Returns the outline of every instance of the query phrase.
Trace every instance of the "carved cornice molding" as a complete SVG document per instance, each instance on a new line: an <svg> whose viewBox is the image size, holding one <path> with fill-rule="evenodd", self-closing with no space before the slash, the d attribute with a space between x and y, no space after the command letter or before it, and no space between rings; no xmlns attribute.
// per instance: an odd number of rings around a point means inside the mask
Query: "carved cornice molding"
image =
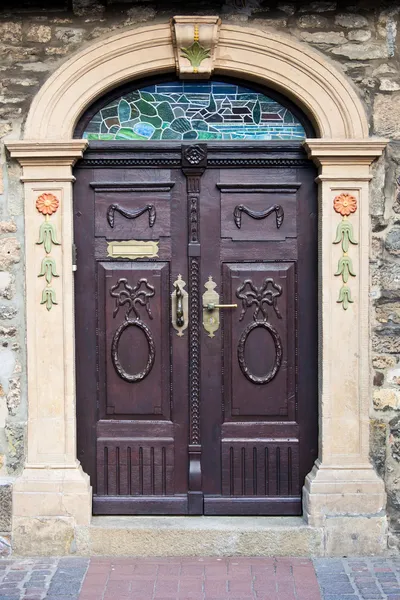
<svg viewBox="0 0 400 600"><path fill-rule="evenodd" d="M177 74L181 79L200 78L208 79L212 74L214 70L215 52L218 42L221 19L215 16L176 16L171 19L171 25L172 37Z"/></svg>
<svg viewBox="0 0 400 600"><path fill-rule="evenodd" d="M325 139L308 139L303 143L309 157L319 166L352 165L369 166L372 162L382 154L389 140L381 138L359 139L349 139L345 140Z"/></svg>
<svg viewBox="0 0 400 600"><path fill-rule="evenodd" d="M17 141L10 141L5 144L12 158L17 159L21 166L25 167L56 166L73 166L77 160L83 156L83 153L88 144L87 140L49 141L19 140Z"/></svg>

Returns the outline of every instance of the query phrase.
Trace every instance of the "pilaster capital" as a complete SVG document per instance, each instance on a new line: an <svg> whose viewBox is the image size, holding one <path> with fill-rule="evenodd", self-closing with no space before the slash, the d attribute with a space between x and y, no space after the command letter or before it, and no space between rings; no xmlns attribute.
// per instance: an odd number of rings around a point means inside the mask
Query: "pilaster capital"
<svg viewBox="0 0 400 600"><path fill-rule="evenodd" d="M82 157L85 150L88 144L88 140L74 139L64 141L47 141L43 142L35 140L19 140L6 142L6 146L12 158L15 158L23 168L23 173L21 179L23 183L28 184L38 182L74 182L75 179L72 174L72 168L78 159Z"/></svg>
<svg viewBox="0 0 400 600"><path fill-rule="evenodd" d="M49 141L25 140L9 141L5 144L12 158L16 158L22 167L30 167L35 166L40 167L67 166L72 167L78 159L83 156L83 152L86 148L88 144L88 140L78 139L73 139L65 141Z"/></svg>
<svg viewBox="0 0 400 600"><path fill-rule="evenodd" d="M308 155L320 169L320 179L328 178L339 179L368 179L369 167L375 159L381 156L389 140L381 138L369 138L365 139L308 139L303 143ZM345 169L349 169L348 173Z"/></svg>

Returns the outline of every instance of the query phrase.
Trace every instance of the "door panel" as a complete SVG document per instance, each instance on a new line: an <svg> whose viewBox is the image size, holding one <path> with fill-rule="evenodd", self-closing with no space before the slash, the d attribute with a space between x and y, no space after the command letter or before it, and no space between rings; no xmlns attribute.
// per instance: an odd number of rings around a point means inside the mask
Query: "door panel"
<svg viewBox="0 0 400 600"><path fill-rule="evenodd" d="M265 171L253 174L255 178L264 182L240 183L224 182L218 184L221 194L221 237L231 239L235 241L243 240L266 241L284 240L289 237L296 237L296 231L297 227L296 194L299 184L295 182L291 184L273 183L265 183ZM234 176L241 175L245 180L245 172Z"/></svg>
<svg viewBox="0 0 400 600"><path fill-rule="evenodd" d="M75 170L75 240L77 247L76 300L78 455L94 489L94 514L301 514L301 486L316 457L317 445L317 252L315 171L298 144L221 143L176 145L171 143L93 143ZM219 309L219 323L212 335L203 326L203 293L211 287L219 296L219 304L237 304L237 308ZM184 335L172 327L172 310L177 311L178 301L170 302L179 274L188 297ZM154 254L133 259L121 257L110 248L133 243L158 242Z"/></svg>
<svg viewBox="0 0 400 600"><path fill-rule="evenodd" d="M160 236L165 237L170 235L170 210L171 204L169 191L174 182L160 182L160 185L152 185L147 181L148 189L146 194L142 188L132 187L133 183L144 185L139 182L125 183L120 187L114 188L110 182L107 187L98 187L96 183L92 183L96 193L95 206L95 232L96 236L110 237L110 229L114 230L112 239L153 239L158 240Z"/></svg>
<svg viewBox="0 0 400 600"><path fill-rule="evenodd" d="M171 367L170 346L169 276L167 263L144 263L109 262L98 264L99 274L99 345L100 363L106 365L106 369L100 372L100 390L104 390L104 408L107 415L128 415L132 418L154 415L162 419L170 419L170 371Z"/></svg>
<svg viewBox="0 0 400 600"><path fill-rule="evenodd" d="M293 263L256 263L228 264L224 263L223 268L224 289L228 292L228 297L239 304L238 310L231 312L224 316L224 344L226 369L224 369L225 421L237 417L270 417L295 419L294 404L295 389L294 372L295 362L294 309L295 285Z"/></svg>

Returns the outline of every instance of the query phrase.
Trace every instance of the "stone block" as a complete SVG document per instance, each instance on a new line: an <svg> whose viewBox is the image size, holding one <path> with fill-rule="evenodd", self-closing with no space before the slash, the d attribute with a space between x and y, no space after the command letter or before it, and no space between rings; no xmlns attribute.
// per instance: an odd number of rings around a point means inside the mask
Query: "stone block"
<svg viewBox="0 0 400 600"><path fill-rule="evenodd" d="M384 554L387 549L387 522L385 516L363 516L361 517L328 517L326 520L326 552L327 556L336 556L340 557L349 556L372 556Z"/></svg>
<svg viewBox="0 0 400 600"><path fill-rule="evenodd" d="M373 164L372 170L373 178L371 181L370 194L371 198L370 203L370 215L377 217L383 217L385 210L385 195L384 191L385 183L385 160L382 158Z"/></svg>
<svg viewBox="0 0 400 600"><path fill-rule="evenodd" d="M0 121L0 139L4 137L9 133L12 131L12 123L8 121Z"/></svg>
<svg viewBox="0 0 400 600"><path fill-rule="evenodd" d="M344 43L344 32L313 32L315 33L307 32L301 32L300 37L303 41L310 43L319 44L327 44L336 45Z"/></svg>
<svg viewBox="0 0 400 600"><path fill-rule="evenodd" d="M15 415L20 404L21 400L21 387L19 378L11 378L9 381L9 388L6 399L7 408L10 415Z"/></svg>
<svg viewBox="0 0 400 600"><path fill-rule="evenodd" d="M352 29L359 29L365 27L369 25L367 18L362 15L353 13L340 13L335 16L335 24L341 27Z"/></svg>
<svg viewBox="0 0 400 600"><path fill-rule="evenodd" d="M385 469L386 455L386 438L387 424L383 421L372 419L370 425L370 457L373 464L379 475L383 478Z"/></svg>
<svg viewBox="0 0 400 600"><path fill-rule="evenodd" d="M12 306L8 305L0 305L0 320L5 320L12 319L16 316L18 312L16 308Z"/></svg>
<svg viewBox="0 0 400 600"><path fill-rule="evenodd" d="M400 113L400 94L387 95L377 94L375 98L373 112L374 134L390 137L396 139L400 139L400 122L398 116Z"/></svg>
<svg viewBox="0 0 400 600"><path fill-rule="evenodd" d="M396 354L400 353L400 327L397 325L393 325L391 326L381 327L374 330L372 337L372 348L374 352L388 353L392 353Z"/></svg>
<svg viewBox="0 0 400 600"><path fill-rule="evenodd" d="M389 384L400 385L400 369L399 368L395 369L389 370L386 376L387 381Z"/></svg>
<svg viewBox="0 0 400 600"><path fill-rule="evenodd" d="M11 22L6 22L0 23L0 39L2 42L19 43L22 39L22 24L18 23L10 21Z"/></svg>
<svg viewBox="0 0 400 600"><path fill-rule="evenodd" d="M40 51L39 47L25 46L16 46L8 45L5 43L0 43L0 55L2 56L3 62L9 63L13 63L20 60L29 60L39 55L41 51ZM1 42L5 42L0 38Z"/></svg>
<svg viewBox="0 0 400 600"><path fill-rule="evenodd" d="M12 237L8 237L6 238L0 239L0 271L6 271L14 264L20 262L20 252L21 248L20 243L16 238Z"/></svg>
<svg viewBox="0 0 400 600"><path fill-rule="evenodd" d="M389 323L400 324L400 302L381 302L376 305L375 310L375 315L378 322L384 324Z"/></svg>
<svg viewBox="0 0 400 600"><path fill-rule="evenodd" d="M85 34L85 30L81 28L57 27L55 31L55 38L64 44L77 44L81 43L83 39Z"/></svg>
<svg viewBox="0 0 400 600"><path fill-rule="evenodd" d="M26 39L31 42L46 43L50 41L52 36L52 32L51 27L41 24L34 24L29 27L26 35Z"/></svg>
<svg viewBox="0 0 400 600"><path fill-rule="evenodd" d="M400 227L394 227L387 233L385 241L385 247L388 252L394 256L400 256Z"/></svg>
<svg viewBox="0 0 400 600"><path fill-rule="evenodd" d="M374 374L373 381L373 385L379 387L383 385L384 379L384 373L380 372L381 371L376 371Z"/></svg>
<svg viewBox="0 0 400 600"><path fill-rule="evenodd" d="M30 518L14 516L13 521L12 540L13 550L14 554L30 556L65 556L70 554L71 546L74 541L74 519L69 517Z"/></svg>
<svg viewBox="0 0 400 600"><path fill-rule="evenodd" d="M0 221L0 234L7 233L14 233L17 231L17 227L15 222L13 221ZM11 127L10 129L7 131L11 131ZM1 136L1 130L0 132L0 138Z"/></svg>
<svg viewBox="0 0 400 600"><path fill-rule="evenodd" d="M12 484L9 482L0 482L0 531L4 533L5 532L11 532L12 508ZM1 556L1 549L0 554Z"/></svg>
<svg viewBox="0 0 400 600"><path fill-rule="evenodd" d="M375 389L373 393L373 404L375 409L378 410L396 409L400 408L400 392L394 389L388 388L382 388L380 389Z"/></svg>
<svg viewBox="0 0 400 600"><path fill-rule="evenodd" d="M360 29L361 30L357 30L349 31L348 35L348 39L351 41L365 42L369 40L370 39L372 34L370 30Z"/></svg>
<svg viewBox="0 0 400 600"><path fill-rule="evenodd" d="M358 60L381 59L388 57L388 51L387 46L383 43L369 42L364 44L352 43L347 43L341 46L339 46L331 50L332 54L340 56L344 56L352 60Z"/></svg>
<svg viewBox="0 0 400 600"><path fill-rule="evenodd" d="M400 85L398 82L388 78L381 78L380 81L379 90L384 91L391 91L389 92L395 91L399 91L400 89Z"/></svg>
<svg viewBox="0 0 400 600"><path fill-rule="evenodd" d="M94 517L90 527L78 527L76 533L77 553L82 555L113 556L282 556L321 556L323 552L323 534L321 529L308 527L301 518L285 517L259 517L255 519L251 517L188 517L124 517L108 518Z"/></svg>
<svg viewBox="0 0 400 600"><path fill-rule="evenodd" d="M17 334L17 328L14 326L8 327L0 326L0 337L15 337Z"/></svg>
<svg viewBox="0 0 400 600"><path fill-rule="evenodd" d="M386 63L383 63L373 70L372 75L375 76L385 74L393 74L397 73L397 70L392 66Z"/></svg>
<svg viewBox="0 0 400 600"><path fill-rule="evenodd" d="M287 27L287 18L283 17L276 17L271 19L265 18L259 18L253 19L251 20L251 24L255 26L260 26L261 28L265 27L272 28L282 27L283 28Z"/></svg>
<svg viewBox="0 0 400 600"><path fill-rule="evenodd" d="M26 427L25 423L20 423L11 421L7 421L5 428L5 434L7 442L8 451L7 464L7 471L11 474L17 474L22 470L25 456L25 435Z"/></svg>
<svg viewBox="0 0 400 600"><path fill-rule="evenodd" d="M297 23L298 27L305 29L328 28L329 22L327 18L320 15L314 14L309 14L301 16L297 19Z"/></svg>
<svg viewBox="0 0 400 600"><path fill-rule="evenodd" d="M400 298L400 265L394 262L384 261L379 261L379 264L372 266L371 270L372 272L372 285L380 288L385 291L384 297L389 298Z"/></svg>

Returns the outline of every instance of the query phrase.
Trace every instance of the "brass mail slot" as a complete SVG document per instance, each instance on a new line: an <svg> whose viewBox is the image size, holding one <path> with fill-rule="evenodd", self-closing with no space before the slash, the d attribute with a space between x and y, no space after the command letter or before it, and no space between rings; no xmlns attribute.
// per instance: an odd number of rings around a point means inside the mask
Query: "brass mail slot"
<svg viewBox="0 0 400 600"><path fill-rule="evenodd" d="M149 258L158 257L159 247L159 242L152 241L130 240L125 241L110 241L107 248L108 256L114 258L128 258L132 260L135 260L139 258Z"/></svg>

